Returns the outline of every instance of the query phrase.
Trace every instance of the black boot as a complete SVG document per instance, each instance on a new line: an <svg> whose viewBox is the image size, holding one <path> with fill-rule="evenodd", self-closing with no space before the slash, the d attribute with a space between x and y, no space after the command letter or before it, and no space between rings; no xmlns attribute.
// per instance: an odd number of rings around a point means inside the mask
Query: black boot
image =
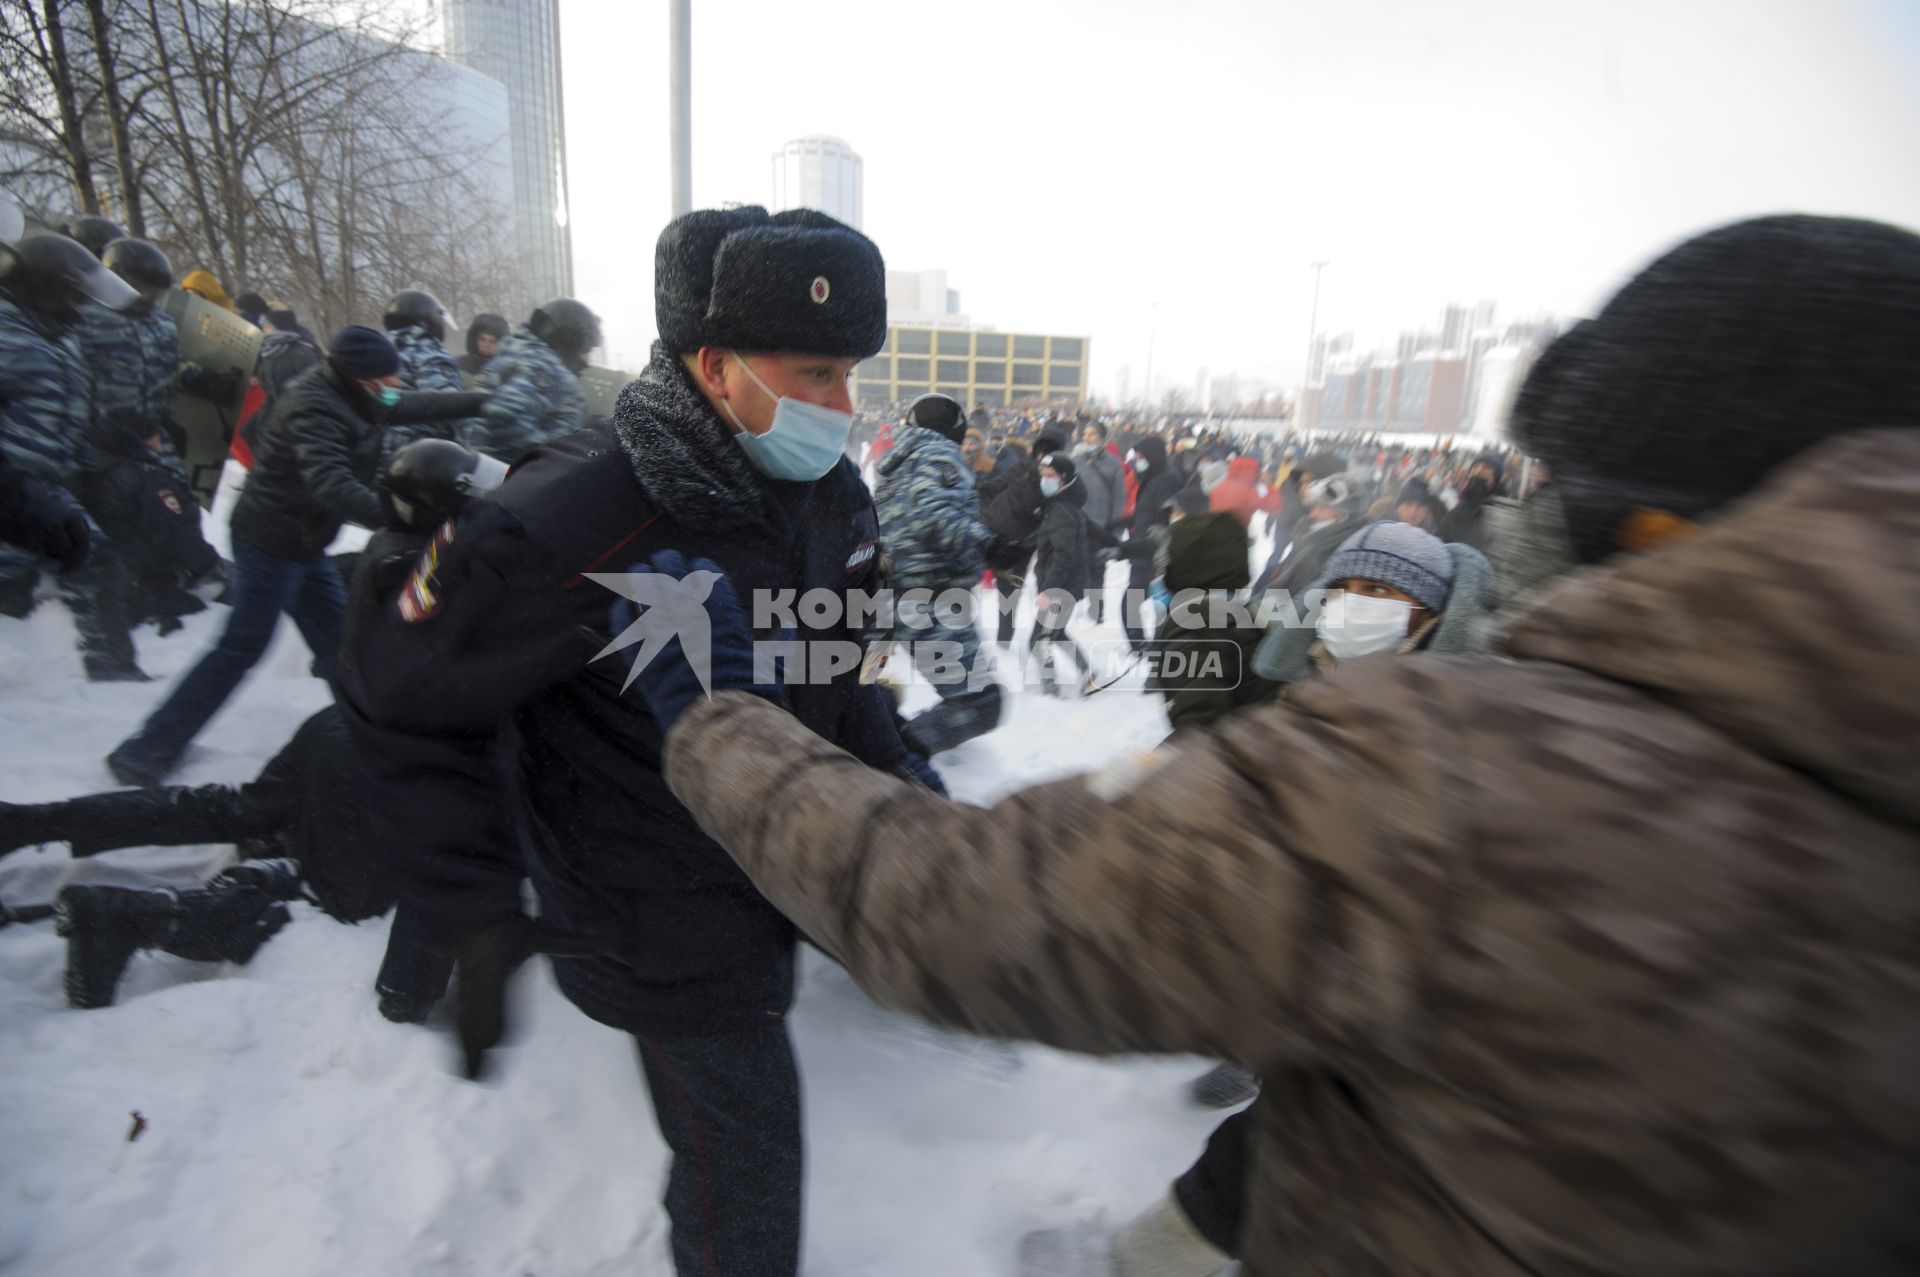
<svg viewBox="0 0 1920 1277"><path fill-rule="evenodd" d="M75 885L64 888L56 901L56 932L68 939L65 985L69 1005L79 1010L111 1006L118 983L134 951L161 945L170 936L178 898L170 890L142 890L100 885Z"/></svg>
<svg viewBox="0 0 1920 1277"><path fill-rule="evenodd" d="M215 879L208 887L180 894L173 936L161 948L174 956L197 961L246 963L270 937L292 918L286 906L256 887Z"/></svg>
<svg viewBox="0 0 1920 1277"><path fill-rule="evenodd" d="M123 662L107 658L98 659L88 654L84 659L84 669L87 680L96 683L141 683L153 681L152 677L130 660Z"/></svg>
<svg viewBox="0 0 1920 1277"><path fill-rule="evenodd" d="M178 893L168 889L143 890L93 885L68 886L60 894L56 910L56 930L68 938L66 989L70 1005L78 1009L111 1006L117 984L134 950L153 948L188 960L244 963L291 918L285 907L259 888L216 880L210 887Z"/></svg>
<svg viewBox="0 0 1920 1277"><path fill-rule="evenodd" d="M208 883L209 887L225 884L257 890L274 900L293 900L302 896L302 878L300 863L290 856L268 859L246 859L229 866Z"/></svg>
<svg viewBox="0 0 1920 1277"><path fill-rule="evenodd" d="M454 965L451 959L428 945L416 910L403 901L395 910L385 955L376 979L379 1010L384 1017L396 1023L423 1024L447 991Z"/></svg>
<svg viewBox="0 0 1920 1277"><path fill-rule="evenodd" d="M1252 1098L1260 1092L1259 1079L1250 1070L1231 1062L1224 1062L1189 1084L1189 1094L1194 1103L1206 1108L1221 1108L1234 1106Z"/></svg>
<svg viewBox="0 0 1920 1277"><path fill-rule="evenodd" d="M0 802L0 857L24 847L66 840L69 836L68 803L16 804Z"/></svg>
<svg viewBox="0 0 1920 1277"><path fill-rule="evenodd" d="M116 748L105 760L108 770L123 785L131 787L158 787L178 763L171 761L164 762L149 757L130 747L131 740Z"/></svg>

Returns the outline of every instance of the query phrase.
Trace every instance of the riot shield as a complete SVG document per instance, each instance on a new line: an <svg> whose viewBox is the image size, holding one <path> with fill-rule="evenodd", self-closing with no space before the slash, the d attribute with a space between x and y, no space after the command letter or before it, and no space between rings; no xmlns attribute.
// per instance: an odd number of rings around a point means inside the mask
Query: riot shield
<svg viewBox="0 0 1920 1277"><path fill-rule="evenodd" d="M181 450L195 496L209 509L257 359L264 333L243 318L194 295L176 289L169 292L163 307L177 325L181 357L210 373L239 372L236 391L230 400L217 403L183 391L175 398L174 423L184 437Z"/></svg>
<svg viewBox="0 0 1920 1277"><path fill-rule="evenodd" d="M634 378L630 373L590 365L577 375L586 397L586 421L590 423L613 415L619 395Z"/></svg>

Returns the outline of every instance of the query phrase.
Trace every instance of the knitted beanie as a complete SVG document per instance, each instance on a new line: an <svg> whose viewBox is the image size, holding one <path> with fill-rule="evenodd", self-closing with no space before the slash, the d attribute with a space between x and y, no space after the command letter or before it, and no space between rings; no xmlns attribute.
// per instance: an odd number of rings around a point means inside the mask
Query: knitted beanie
<svg viewBox="0 0 1920 1277"><path fill-rule="evenodd" d="M365 325L349 325L338 330L331 340L328 352L329 361L341 375L354 380L377 380L400 372L400 359L396 348L385 333Z"/></svg>
<svg viewBox="0 0 1920 1277"><path fill-rule="evenodd" d="M1370 524L1341 545L1329 559L1321 578L1326 582L1354 579L1376 581L1405 592L1433 612L1445 611L1454 571L1453 559L1444 542L1424 530L1394 520Z"/></svg>
<svg viewBox="0 0 1920 1277"><path fill-rule="evenodd" d="M1042 454L1036 458L1037 466L1044 468L1051 468L1057 473L1063 485L1072 482L1076 477L1076 467L1070 456L1064 450Z"/></svg>
<svg viewBox="0 0 1920 1277"><path fill-rule="evenodd" d="M1696 519L1749 492L1774 468L1831 435L1862 429L1920 424L1920 238L1894 226L1857 219L1788 215L1751 220L1701 234L1661 257L1624 286L1597 317L1564 334L1536 363L1516 400L1511 431L1522 448L1549 463L1581 558L1591 561L1612 552L1614 531L1636 505Z"/></svg>

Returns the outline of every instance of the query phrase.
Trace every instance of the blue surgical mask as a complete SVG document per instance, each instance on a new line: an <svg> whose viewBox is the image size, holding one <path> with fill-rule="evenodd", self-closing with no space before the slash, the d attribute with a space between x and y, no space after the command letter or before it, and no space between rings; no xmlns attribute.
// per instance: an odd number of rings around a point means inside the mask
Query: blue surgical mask
<svg viewBox="0 0 1920 1277"><path fill-rule="evenodd" d="M755 467L770 478L802 482L815 481L829 472L843 455L853 424L853 415L785 396L776 396L739 356L733 356L755 385L776 402L773 422L767 433L756 435L748 431L727 402L721 404L740 432L734 437Z"/></svg>
<svg viewBox="0 0 1920 1277"><path fill-rule="evenodd" d="M1052 497L1058 494L1061 489L1061 481L1056 478L1041 478L1038 483L1044 497Z"/></svg>
<svg viewBox="0 0 1920 1277"><path fill-rule="evenodd" d="M392 407L398 404L402 396L402 391L398 388L390 386L381 386L378 392L378 397L381 404L387 407Z"/></svg>

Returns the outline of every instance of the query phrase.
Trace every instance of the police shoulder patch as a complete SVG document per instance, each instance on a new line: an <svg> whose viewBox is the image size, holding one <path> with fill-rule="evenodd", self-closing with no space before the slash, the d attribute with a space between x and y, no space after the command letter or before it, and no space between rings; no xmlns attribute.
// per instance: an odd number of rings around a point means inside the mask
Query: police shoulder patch
<svg viewBox="0 0 1920 1277"><path fill-rule="evenodd" d="M445 603L437 577L442 556L454 538L455 523L450 518L435 534L398 595L397 608L403 621L410 623L426 620L439 613Z"/></svg>

